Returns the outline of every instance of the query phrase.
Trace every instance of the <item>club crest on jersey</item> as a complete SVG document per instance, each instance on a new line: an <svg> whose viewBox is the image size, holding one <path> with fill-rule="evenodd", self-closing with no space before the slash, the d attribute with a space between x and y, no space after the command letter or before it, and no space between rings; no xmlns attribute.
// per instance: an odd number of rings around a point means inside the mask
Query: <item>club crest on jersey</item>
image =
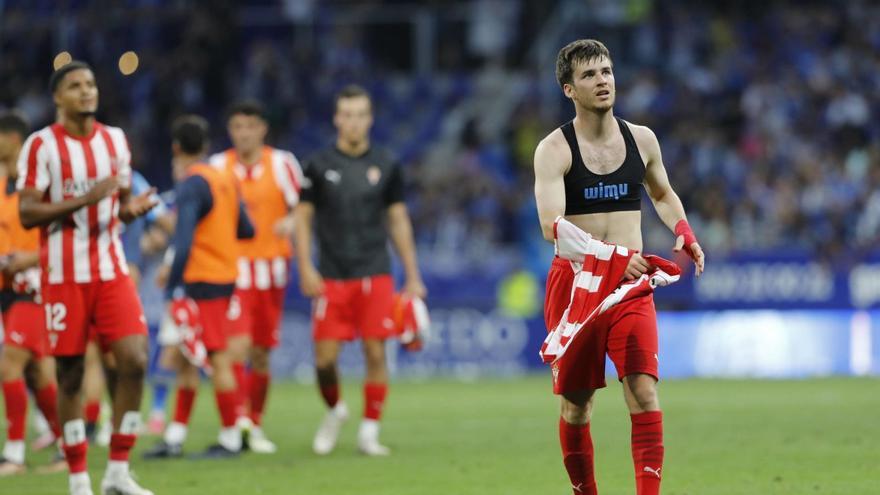
<svg viewBox="0 0 880 495"><path fill-rule="evenodd" d="M382 173L378 166L372 165L366 170L366 175L369 183L374 186L378 183L381 178Z"/></svg>
<svg viewBox="0 0 880 495"><path fill-rule="evenodd" d="M605 185L603 182L599 182L597 186L584 188L584 195L585 199L612 199L617 200L622 196L626 196L628 193L628 184L626 183Z"/></svg>

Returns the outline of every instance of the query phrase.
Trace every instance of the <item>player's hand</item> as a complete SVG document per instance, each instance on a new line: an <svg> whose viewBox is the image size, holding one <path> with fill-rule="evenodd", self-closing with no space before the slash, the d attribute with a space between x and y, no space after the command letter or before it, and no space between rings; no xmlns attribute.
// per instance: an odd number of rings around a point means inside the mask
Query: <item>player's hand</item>
<svg viewBox="0 0 880 495"><path fill-rule="evenodd" d="M294 219L291 215L287 215L281 219L276 222L274 226L274 234L280 238L289 238L293 235L294 229L295 224Z"/></svg>
<svg viewBox="0 0 880 495"><path fill-rule="evenodd" d="M126 205L126 211L124 214L120 214L120 217L127 217L133 220L148 213L151 209L158 205L158 200L155 195L157 190L156 188L150 188L149 190L142 193L129 199Z"/></svg>
<svg viewBox="0 0 880 495"><path fill-rule="evenodd" d="M157 268L155 276L155 282L158 287L164 289L167 285L170 274L171 266L168 264L162 264Z"/></svg>
<svg viewBox="0 0 880 495"><path fill-rule="evenodd" d="M323 278L317 270L313 266L302 269L300 275L300 289L302 294L309 298L319 297L324 291L324 282Z"/></svg>
<svg viewBox="0 0 880 495"><path fill-rule="evenodd" d="M37 266L39 262L39 256L37 253L23 252L14 252L5 258L2 268L3 275L12 276L29 268Z"/></svg>
<svg viewBox="0 0 880 495"><path fill-rule="evenodd" d="M423 299L427 296L427 290L422 280L420 279L411 279L406 281L402 292L406 295L411 296L417 297Z"/></svg>
<svg viewBox="0 0 880 495"><path fill-rule="evenodd" d="M84 198L87 206L93 205L115 193L119 188L119 182L117 177L111 176L96 182L92 188L85 194Z"/></svg>
<svg viewBox="0 0 880 495"><path fill-rule="evenodd" d="M140 246L144 255L149 256L155 255L167 247L169 239L167 234L160 228L150 228L140 240Z"/></svg>
<svg viewBox="0 0 880 495"><path fill-rule="evenodd" d="M635 252L630 258L625 272L624 279L627 280L634 280L640 277L650 269L650 264L639 253Z"/></svg>
<svg viewBox="0 0 880 495"><path fill-rule="evenodd" d="M679 252L683 250L691 257L695 264L695 274L698 278L704 270L705 256L698 242L692 242L686 249L684 245L685 239L684 235L679 235L676 239L673 249L674 252Z"/></svg>

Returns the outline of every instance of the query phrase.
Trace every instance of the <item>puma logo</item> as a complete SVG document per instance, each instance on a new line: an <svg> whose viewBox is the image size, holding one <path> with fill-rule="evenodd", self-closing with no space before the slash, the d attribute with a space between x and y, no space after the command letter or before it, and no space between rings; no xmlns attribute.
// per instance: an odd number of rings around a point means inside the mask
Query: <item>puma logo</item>
<svg viewBox="0 0 880 495"><path fill-rule="evenodd" d="M658 468L655 470L647 466L646 465L643 469L644 472L648 472L653 474L657 476L658 479L662 478L661 477L660 470L661 472L662 467Z"/></svg>
<svg viewBox="0 0 880 495"><path fill-rule="evenodd" d="M580 493L583 493L583 491L581 487L583 486L583 482L582 482L577 485L572 485L573 490L574 490Z"/></svg>

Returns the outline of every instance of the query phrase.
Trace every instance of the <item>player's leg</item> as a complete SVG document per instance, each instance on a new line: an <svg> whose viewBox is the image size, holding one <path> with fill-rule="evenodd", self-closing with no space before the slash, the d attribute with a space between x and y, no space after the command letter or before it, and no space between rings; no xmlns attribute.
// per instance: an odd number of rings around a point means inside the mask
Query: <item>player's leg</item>
<svg viewBox="0 0 880 495"><path fill-rule="evenodd" d="M664 455L662 417L657 395L656 386L658 375L658 341L656 319L652 296L639 298L613 310L615 321L608 338L608 353L613 361L623 383L624 397L630 412L632 427L631 447L638 495L659 495Z"/></svg>
<svg viewBox="0 0 880 495"><path fill-rule="evenodd" d="M25 373L30 376L29 383L38 409L48 428L45 438L39 438L34 441L31 446L33 450L39 450L55 443L60 439L62 434L57 409L57 385L55 376L56 370L54 358L35 354L28 364ZM50 463L38 467L36 472L44 474L63 472L67 469L67 464L59 441L59 445Z"/></svg>
<svg viewBox="0 0 880 495"><path fill-rule="evenodd" d="M249 446L252 451L259 453L273 453L278 449L266 436L262 427L263 413L266 407L271 379L270 366L270 358L271 350L278 346L280 335L280 327L285 288L271 288L266 290L253 290L250 304L243 304L243 317L246 311L250 316L252 322L251 326L252 344L250 355L249 399L250 403L250 418L253 425L249 435Z"/></svg>
<svg viewBox="0 0 880 495"><path fill-rule="evenodd" d="M11 344L8 338L0 353L0 377L6 413L6 439L0 460L0 476L24 473L26 469L24 464L25 458L25 430L28 400L24 374L25 367L31 358L31 353L27 349Z"/></svg>
<svg viewBox="0 0 880 495"><path fill-rule="evenodd" d="M90 443L94 441L95 436L97 432L97 425L100 415L102 398L106 389L106 383L104 371L102 366L100 349L96 341L90 339L86 349L85 362L85 368L83 380L84 408L84 416L86 427L86 433Z"/></svg>
<svg viewBox="0 0 880 495"><path fill-rule="evenodd" d="M324 295L312 301L312 315L316 376L320 394L328 409L322 422L317 431L313 441L313 451L320 455L329 454L335 447L342 425L348 418L348 410L345 402L341 399L337 364L342 342L352 340L355 335L351 306L353 293L358 287L358 282L325 279Z"/></svg>
<svg viewBox="0 0 880 495"><path fill-rule="evenodd" d="M262 418L268 395L271 374L269 369L270 357L270 348L262 346L252 346L250 354L249 397L250 410L249 415L251 427L248 437L249 449L256 453L273 453L277 451L275 444L268 439L262 428Z"/></svg>
<svg viewBox="0 0 880 495"><path fill-rule="evenodd" d="M251 346L251 331L250 324L252 320L249 313L245 318L245 312L249 312L251 308L241 291L237 290L230 299L227 315L230 322L228 326L227 345L226 351L230 357L232 370L235 379L239 405L236 414L242 428L249 430L251 425L248 418L249 404L249 372L247 364Z"/></svg>
<svg viewBox="0 0 880 495"><path fill-rule="evenodd" d="M637 495L657 495L660 491L661 472L664 456L662 412L661 412L656 389L657 378L648 374L637 373L628 375L623 378L624 397L631 416L632 428L632 455L636 473Z"/></svg>
<svg viewBox="0 0 880 495"><path fill-rule="evenodd" d="M164 430L163 439L142 455L146 459L163 459L181 457L183 453L183 445L187 437L189 424L200 380L199 369L187 361L175 345L167 345L161 350L160 364L167 369L176 371L176 393L174 414L171 421Z"/></svg>
<svg viewBox="0 0 880 495"><path fill-rule="evenodd" d="M71 487L90 484L88 476L86 459L87 451L87 440L84 422L82 418L83 410L83 404L81 391L85 368L85 358L83 354L68 356L56 356L56 376L58 384L58 411L59 421L62 425L63 441L63 448L69 469Z"/></svg>
<svg viewBox="0 0 880 495"><path fill-rule="evenodd" d="M364 386L364 413L358 434L358 446L360 451L369 455L388 455L390 450L379 443L379 428L382 411L388 391L388 376L385 352L385 340L393 335L394 331L392 318L393 304L393 278L389 275L378 275L359 280L353 303L355 325L361 330L363 341L363 348L367 371Z"/></svg>
<svg viewBox="0 0 880 495"><path fill-rule="evenodd" d="M115 364L115 384L113 393L112 418L113 429L110 440L109 458L101 486L102 493L116 493L152 495L150 491L140 487L131 475L129 465L130 453L136 442L141 426L140 410L148 357L148 335L145 318L134 284L128 276L119 276L115 280L98 283L94 295L94 329L102 349L112 353Z"/></svg>
<svg viewBox="0 0 880 495"><path fill-rule="evenodd" d="M358 434L358 446L360 451L369 455L388 455L390 450L379 443L379 429L382 410L387 395L388 385L388 376L385 352L385 343L384 339L366 338L363 341L363 348L366 365L366 374L363 393L364 397L364 408L363 417Z"/></svg>
<svg viewBox="0 0 880 495"><path fill-rule="evenodd" d="M594 472L594 454L591 436L591 413L595 390L605 387L605 355L608 320L601 317L594 322L590 332L582 332L563 357L552 364L553 392L561 396L561 413L559 421L559 439L564 463L574 494L597 494L597 488ZM547 277L544 309L546 326L550 332L556 327L570 301L570 294L574 275L569 262L556 257L553 262Z"/></svg>
<svg viewBox="0 0 880 495"><path fill-rule="evenodd" d="M209 353L209 358L213 371L211 377L215 393L215 398L221 421L221 427L218 437L218 443L226 452L215 449L205 453L212 457L222 456L228 454L236 454L241 451L242 443L241 429L236 425L240 405L238 387L232 367L232 356L225 350L219 349Z"/></svg>
<svg viewBox="0 0 880 495"><path fill-rule="evenodd" d="M39 436L31 444L32 450L41 450L51 445L61 438L61 430L57 407L57 388L55 359L50 356L42 356L41 358L31 361L26 369L26 375L30 377L28 381L29 385L34 394L37 407L42 416L41 418L45 425L45 430L41 430Z"/></svg>
<svg viewBox="0 0 880 495"><path fill-rule="evenodd" d="M313 451L320 455L329 454L335 447L341 427L348 418L348 408L340 398L339 383L337 365L338 358L341 348L341 341L332 339L315 340L315 361L317 381L321 396L327 406L328 410L313 440Z"/></svg>
<svg viewBox="0 0 880 495"><path fill-rule="evenodd" d="M232 332L232 323L230 311L230 297L221 297L207 300L196 300L199 310L199 316L203 330L202 337L204 345L208 352L212 369L211 378L215 393L216 405L220 416L221 426L217 444L211 446L204 452L203 457L225 457L238 455L242 447L242 434L237 422L240 405L238 388L232 366L232 358L227 348L229 336Z"/></svg>
<svg viewBox="0 0 880 495"><path fill-rule="evenodd" d="M590 421L595 390L588 389L564 393L561 397L561 415L559 423L559 438L563 456L563 461L575 494L596 494L597 490L594 472L594 454L590 428Z"/></svg>

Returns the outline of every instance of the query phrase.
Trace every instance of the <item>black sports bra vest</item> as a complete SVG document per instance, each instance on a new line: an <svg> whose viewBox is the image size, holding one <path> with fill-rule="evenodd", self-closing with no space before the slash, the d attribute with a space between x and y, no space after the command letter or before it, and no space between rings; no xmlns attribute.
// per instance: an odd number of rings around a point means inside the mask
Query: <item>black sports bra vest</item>
<svg viewBox="0 0 880 495"><path fill-rule="evenodd" d="M626 155L622 165L609 174L600 175L589 171L583 162L572 121L565 124L560 127L571 149L572 161L570 169L564 177L566 204L565 215L586 214L619 211L640 211L642 183L645 175L645 166L633 137L626 123L621 118L616 118L626 146Z"/></svg>

